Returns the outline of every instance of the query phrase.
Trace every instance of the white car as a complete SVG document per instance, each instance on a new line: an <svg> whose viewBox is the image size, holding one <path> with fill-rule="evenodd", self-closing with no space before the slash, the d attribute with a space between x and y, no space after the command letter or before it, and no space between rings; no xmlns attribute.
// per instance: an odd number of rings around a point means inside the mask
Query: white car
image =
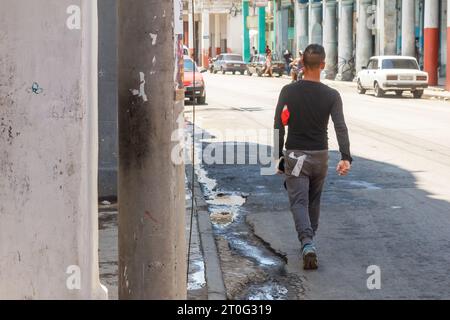
<svg viewBox="0 0 450 320"><path fill-rule="evenodd" d="M375 90L375 97L382 97L386 92L391 91L395 92L397 96L401 96L404 91L410 91L416 99L423 97L424 89L428 87L428 73L421 71L415 57L399 56L377 56L371 58L367 66L357 74L357 81L358 93L363 94L368 90Z"/></svg>

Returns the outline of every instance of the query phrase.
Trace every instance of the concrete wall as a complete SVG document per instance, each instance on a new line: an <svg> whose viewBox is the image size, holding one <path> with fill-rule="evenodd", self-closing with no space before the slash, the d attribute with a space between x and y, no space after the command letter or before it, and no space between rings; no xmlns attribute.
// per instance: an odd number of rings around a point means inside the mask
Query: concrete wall
<svg viewBox="0 0 450 320"><path fill-rule="evenodd" d="M117 191L118 139L117 110L117 34L117 0L98 0L99 22L99 129L100 144L99 153L99 197L117 196Z"/></svg>
<svg viewBox="0 0 450 320"><path fill-rule="evenodd" d="M0 299L95 299L106 298L106 291L100 286L98 262L97 165L98 167L97 70L97 9L95 0L1 0L0 6L0 228Z"/></svg>

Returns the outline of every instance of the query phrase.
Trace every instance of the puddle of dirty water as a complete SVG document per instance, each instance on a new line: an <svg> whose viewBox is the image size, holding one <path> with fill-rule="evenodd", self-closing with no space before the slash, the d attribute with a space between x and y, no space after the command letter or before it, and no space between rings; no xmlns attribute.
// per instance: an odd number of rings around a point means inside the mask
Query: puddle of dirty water
<svg viewBox="0 0 450 320"><path fill-rule="evenodd" d="M191 263L192 267L191 266L191 271L188 278L188 291L197 290L204 288L206 286L205 271L204 262L201 260L197 261L195 261Z"/></svg>
<svg viewBox="0 0 450 320"><path fill-rule="evenodd" d="M273 281L269 281L262 285L254 285L249 288L247 295L248 300L287 300L288 289L282 285L279 284Z"/></svg>
<svg viewBox="0 0 450 320"><path fill-rule="evenodd" d="M213 196L208 199L207 198L207 203L211 205L228 206L235 206L239 207L245 204L246 200L244 196L239 194L235 194L233 193L229 194L218 192L220 193L215 193L214 196Z"/></svg>
<svg viewBox="0 0 450 320"><path fill-rule="evenodd" d="M249 258L255 261L258 265L263 266L276 266L280 265L279 259L275 259L271 257L266 256L265 252L259 248L239 238L230 237L230 245L234 250L239 252L240 254Z"/></svg>

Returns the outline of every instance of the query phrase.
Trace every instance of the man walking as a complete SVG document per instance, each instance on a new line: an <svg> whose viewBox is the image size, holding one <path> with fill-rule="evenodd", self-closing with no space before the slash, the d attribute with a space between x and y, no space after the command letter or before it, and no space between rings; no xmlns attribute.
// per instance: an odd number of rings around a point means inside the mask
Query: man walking
<svg viewBox="0 0 450 320"><path fill-rule="evenodd" d="M336 132L342 159L337 166L337 173L342 176L347 175L351 168L352 158L350 152L350 147L348 131L344 117L342 99L337 91L321 83L320 78L321 71L325 68L325 51L322 46L313 44L307 47L303 54L304 80L286 86L282 89L276 111L275 120L275 128L279 133L279 144L278 155L284 162L284 172L286 176L286 187L298 237L301 243L304 269L318 269L317 250L314 243L314 238L319 226L321 196L328 169L328 124L331 115ZM283 154L285 131L285 126L289 126L289 130L286 145L286 152Z"/></svg>

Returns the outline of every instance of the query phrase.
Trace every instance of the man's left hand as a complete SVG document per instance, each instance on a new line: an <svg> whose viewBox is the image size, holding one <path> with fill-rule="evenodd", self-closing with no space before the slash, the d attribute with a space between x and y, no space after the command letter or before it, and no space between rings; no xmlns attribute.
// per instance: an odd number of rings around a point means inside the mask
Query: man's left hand
<svg viewBox="0 0 450 320"><path fill-rule="evenodd" d="M337 173L341 176L347 176L351 169L351 165L350 161L346 160L341 160L343 161L340 161L336 169Z"/></svg>

